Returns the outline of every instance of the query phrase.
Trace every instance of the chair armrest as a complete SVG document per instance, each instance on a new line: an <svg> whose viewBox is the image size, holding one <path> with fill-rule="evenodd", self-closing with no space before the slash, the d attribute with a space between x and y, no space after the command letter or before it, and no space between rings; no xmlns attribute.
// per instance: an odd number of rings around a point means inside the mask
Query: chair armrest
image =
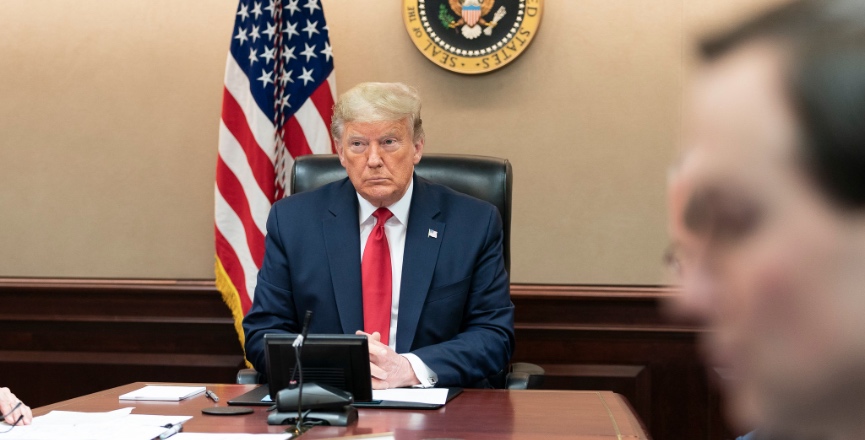
<svg viewBox="0 0 865 440"><path fill-rule="evenodd" d="M236 377L236 384L259 384L263 383L263 375L256 371L255 369L248 368L239 370Z"/></svg>
<svg viewBox="0 0 865 440"><path fill-rule="evenodd" d="M511 390L518 389L538 389L542 386L545 373L544 369L536 364L526 363L513 363L511 366L511 371L507 376L506 388Z"/></svg>

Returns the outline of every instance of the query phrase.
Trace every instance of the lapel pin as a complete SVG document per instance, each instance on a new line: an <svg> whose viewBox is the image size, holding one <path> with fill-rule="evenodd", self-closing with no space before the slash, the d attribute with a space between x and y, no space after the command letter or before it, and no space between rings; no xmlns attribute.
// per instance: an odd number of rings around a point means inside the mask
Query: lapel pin
<svg viewBox="0 0 865 440"><path fill-rule="evenodd" d="M430 229L428 231L428 238L437 238L437 231Z"/></svg>

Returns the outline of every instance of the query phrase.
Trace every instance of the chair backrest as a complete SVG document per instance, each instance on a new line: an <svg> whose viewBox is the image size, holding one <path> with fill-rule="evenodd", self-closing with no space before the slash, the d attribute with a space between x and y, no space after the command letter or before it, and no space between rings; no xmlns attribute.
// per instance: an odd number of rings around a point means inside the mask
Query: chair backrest
<svg viewBox="0 0 865 440"><path fill-rule="evenodd" d="M510 273L510 242L512 194L512 167L508 160L484 156L462 155L424 154L422 160L414 167L417 175L435 183L447 186L454 190L488 202L497 207L503 221L503 250L506 268ZM311 190L346 177L345 169L340 165L337 155L308 155L297 158L292 168L290 194Z"/></svg>

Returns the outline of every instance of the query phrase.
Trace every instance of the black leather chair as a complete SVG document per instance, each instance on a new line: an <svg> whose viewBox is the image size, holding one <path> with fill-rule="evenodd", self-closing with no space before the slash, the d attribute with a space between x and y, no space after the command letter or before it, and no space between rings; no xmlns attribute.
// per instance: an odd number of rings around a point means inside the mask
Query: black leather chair
<svg viewBox="0 0 865 440"><path fill-rule="evenodd" d="M497 207L503 221L503 248L506 270L510 271L510 242L512 195L512 182L513 178L511 164L505 159L482 156L462 155L424 154L423 159L414 167L418 176L490 203ZM293 165L290 186L290 195L315 189L326 184L346 177L345 169L340 165L337 155L306 155L298 158ZM490 380L494 386L513 389L539 388L543 380L544 370L537 365L525 363L515 363L508 367L510 371ZM261 377L253 370L242 370L238 375L238 383L256 383Z"/></svg>

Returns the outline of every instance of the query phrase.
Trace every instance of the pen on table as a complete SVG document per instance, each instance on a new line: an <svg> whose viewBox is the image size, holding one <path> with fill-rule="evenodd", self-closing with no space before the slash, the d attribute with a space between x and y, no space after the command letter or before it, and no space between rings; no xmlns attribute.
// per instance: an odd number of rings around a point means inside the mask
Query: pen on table
<svg viewBox="0 0 865 440"><path fill-rule="evenodd" d="M206 390L205 392L206 396L212 400L216 403L219 402L219 398L214 392L210 390Z"/></svg>
<svg viewBox="0 0 865 440"><path fill-rule="evenodd" d="M182 430L182 423L177 423L173 424L169 424L162 426L169 429L161 434L160 433L159 439L162 440L166 439L176 434Z"/></svg>

